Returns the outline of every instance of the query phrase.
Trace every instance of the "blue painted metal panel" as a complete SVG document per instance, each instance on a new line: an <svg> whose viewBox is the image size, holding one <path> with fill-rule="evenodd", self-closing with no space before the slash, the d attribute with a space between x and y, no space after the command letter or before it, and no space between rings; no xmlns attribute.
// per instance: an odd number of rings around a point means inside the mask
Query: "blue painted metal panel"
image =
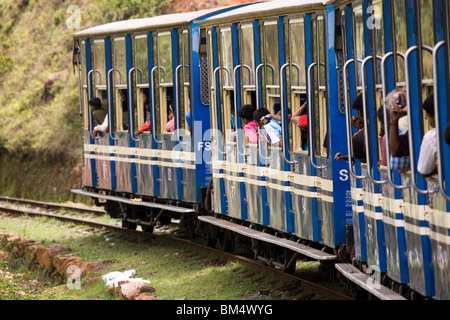
<svg viewBox="0 0 450 320"><path fill-rule="evenodd" d="M206 134L211 129L209 105L203 105L201 101L200 60L198 49L201 40L200 37L200 29L198 25L194 23L191 23L191 53L192 53L190 66L191 88L191 111L194 119L193 134L193 145L195 156L195 176L197 197L197 201L200 202L201 193L199 189L207 186L212 175L212 170L210 161L211 157L211 139L210 135ZM201 127L199 124L201 121Z"/></svg>
<svg viewBox="0 0 450 320"><path fill-rule="evenodd" d="M312 227L313 241L319 242L323 240L322 231L322 224L323 222L321 216L319 219L318 210L319 212L318 206L319 208L317 197L311 197L311 207ZM314 40L312 38L311 18L311 14L305 14L305 43L312 44ZM311 45L305 54L306 58L306 64L307 68L314 62L313 55L313 48ZM317 176L317 169L312 166L312 164L309 164L310 168L310 176ZM311 188L312 195L318 191L317 187L314 184ZM307 86L310 85L307 78Z"/></svg>
<svg viewBox="0 0 450 320"><path fill-rule="evenodd" d="M106 66L106 71L108 74L108 71L112 68L111 53L111 38L106 36L105 40L105 44ZM116 178L115 163L114 161L110 161L109 166L110 166L111 186L111 190L115 190L116 188ZM111 86L109 89L109 94L107 98L109 101L113 101L113 94L114 90L112 86L112 82L111 81ZM110 136L109 140L109 144L110 146L114 146L114 141ZM114 156L114 154L110 154L110 158Z"/></svg>
<svg viewBox="0 0 450 320"><path fill-rule="evenodd" d="M149 31L147 35L148 45L148 72L149 74L148 79L151 79L151 72L154 66L154 61L153 38L153 33ZM156 197L160 196L160 177L159 168L157 164L152 165L153 188L154 190L153 195ZM156 141L152 137L151 142L151 149L156 150L158 149L158 145ZM154 99L152 99L152 89L149 85L150 93L149 95L150 99L150 103L154 103ZM154 109L150 105L150 119L154 119L152 114ZM154 156L151 160L155 161L158 159ZM150 125L154 126L157 125L153 123Z"/></svg>
<svg viewBox="0 0 450 320"><path fill-rule="evenodd" d="M352 218L354 227L355 247L355 253L357 258L360 258L361 262L367 262L367 254L364 211L360 211L358 207L363 204L358 200L353 202L353 218ZM352 5L348 4L345 8L346 41L347 45L346 51L347 53L346 61L353 59L356 59L354 51L353 31L352 26ZM349 98L352 102L356 95L355 63L349 65L349 71L348 75L349 81ZM362 187L361 181L356 179L351 178L352 180L352 193L359 193ZM358 161L355 161L355 172L359 175L361 171L360 165ZM352 134L356 133L354 128Z"/></svg>
<svg viewBox="0 0 450 320"><path fill-rule="evenodd" d="M338 77L337 73L336 54L334 47L335 39L335 9L330 4L327 8L327 36L328 64L327 69L328 73L327 80L327 85L329 117L328 148L329 157L333 159L336 153L347 149L346 131L341 129L345 127L345 116L340 112L338 104L339 100L338 88L335 81ZM331 164L333 187L333 201L331 214L333 221L333 241L332 245L336 247L344 243L346 239L346 225L352 225L351 190L349 177L348 166L346 162L332 160Z"/></svg>
<svg viewBox="0 0 450 320"><path fill-rule="evenodd" d="M376 118L376 114L374 102L375 100L375 83L374 72L376 72L376 60L375 55L372 51L370 31L366 23L364 26L364 31L365 53L366 57L372 56L373 58L367 64L366 72L367 98L367 108L370 114L366 114L369 123L365 125L365 134L369 134L371 146L374 150L370 153L373 166L372 175L375 180L380 180L380 175L377 164L378 160L377 156L376 147L378 144L378 133L375 126ZM380 203L374 203L374 210L375 214L372 218L366 217L366 228L373 227L377 250L376 254L372 258L368 260L369 265L375 262L379 267L381 272L387 272L385 237L384 226L381 217L381 213L382 211ZM369 21L368 8L371 4L371 0L365 0L363 4L363 21ZM370 181L367 182L371 184L370 188L375 195L381 196L380 186ZM364 78L364 71L362 71L362 75ZM363 111L367 113L367 109Z"/></svg>
<svg viewBox="0 0 450 320"><path fill-rule="evenodd" d="M91 54L90 47L91 49L90 39L86 39L85 41L86 55L86 69L87 73L86 75L86 79L88 79L88 85L89 83L89 79L88 75L92 67L91 58ZM93 187L97 186L97 180L98 182L96 171L96 166L95 159L90 160L91 164L92 180L92 185ZM89 105L87 109L88 110L88 114L89 128L93 128L93 121L92 110L91 112ZM88 86L88 101L92 99L94 97L93 94L93 89L92 85ZM95 144L95 141L93 137L89 133L89 144ZM96 152L90 152L93 156ZM91 76L89 77L92 77L92 73ZM89 129L88 132L90 132ZM92 80L91 83L92 84Z"/></svg>
<svg viewBox="0 0 450 320"><path fill-rule="evenodd" d="M414 145L416 146L414 156L417 164L419 155L421 142L421 130L414 130L414 128L422 128L422 112L420 112L422 100L421 93L421 73L418 67L420 55L415 50L410 57L410 64L409 73L412 80L410 84L410 92L406 92L411 96L410 103L410 115L413 127L409 130L412 135ZM433 296L435 292L434 277L432 262L431 245L429 235L420 235L421 240L422 264L418 271L423 272L422 276L424 280L424 285L421 283L412 283L412 286L417 288L417 290L426 296ZM417 34L421 29L416 25L415 17L417 16L415 2L414 0L406 0L407 30L407 42L409 48L416 45ZM425 196L416 192L411 187L411 201L419 206L411 205L411 210L417 210L421 206L425 206L427 200ZM419 188L426 189L426 183L422 177L418 174L417 179L417 184ZM428 222L420 219L418 227L429 227ZM410 222L415 224L418 222Z"/></svg>

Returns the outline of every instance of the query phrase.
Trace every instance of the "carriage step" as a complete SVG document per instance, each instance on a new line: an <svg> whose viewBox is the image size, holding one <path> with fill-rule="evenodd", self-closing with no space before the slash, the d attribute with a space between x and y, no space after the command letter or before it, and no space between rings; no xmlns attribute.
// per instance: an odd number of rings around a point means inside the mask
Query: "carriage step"
<svg viewBox="0 0 450 320"><path fill-rule="evenodd" d="M277 237L272 235L230 222L226 220L220 219L210 216L198 216L198 220L221 227L251 238L265 242L271 243L280 246L309 257L316 260L335 260L336 256L302 244L286 239Z"/></svg>
<svg viewBox="0 0 450 320"><path fill-rule="evenodd" d="M335 264L336 269L348 279L375 296L382 300L407 300L405 297L376 282L376 280L369 275L362 272L351 264L342 263Z"/></svg>
<svg viewBox="0 0 450 320"><path fill-rule="evenodd" d="M142 206L159 209L173 212L182 213L194 213L196 209L190 208L180 207L176 206L144 201L134 201L130 199L121 197L105 195L93 192L90 192L78 189L72 189L71 192L77 194L102 199L119 202L128 204L133 205Z"/></svg>

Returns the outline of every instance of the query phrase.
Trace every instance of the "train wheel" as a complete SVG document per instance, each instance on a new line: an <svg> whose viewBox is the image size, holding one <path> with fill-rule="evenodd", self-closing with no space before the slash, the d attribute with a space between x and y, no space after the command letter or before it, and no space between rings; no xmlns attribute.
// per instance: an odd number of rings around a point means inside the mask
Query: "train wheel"
<svg viewBox="0 0 450 320"><path fill-rule="evenodd" d="M129 230L136 230L137 226L135 223L132 223L128 221L124 220L122 220L122 227Z"/></svg>
<svg viewBox="0 0 450 320"><path fill-rule="evenodd" d="M148 226L150 225L141 225L142 230L146 233L152 233L154 229L154 225ZM151 223L153 222L153 218L152 213L148 213L150 214L146 214L145 218L145 222Z"/></svg>
<svg viewBox="0 0 450 320"><path fill-rule="evenodd" d="M294 274L296 269L296 262L297 254L293 251L285 248L284 251L284 260L282 269L284 273Z"/></svg>
<svg viewBox="0 0 450 320"><path fill-rule="evenodd" d="M219 242L218 249L225 252L232 253L234 250L234 235L232 231L228 230L225 230L219 233Z"/></svg>

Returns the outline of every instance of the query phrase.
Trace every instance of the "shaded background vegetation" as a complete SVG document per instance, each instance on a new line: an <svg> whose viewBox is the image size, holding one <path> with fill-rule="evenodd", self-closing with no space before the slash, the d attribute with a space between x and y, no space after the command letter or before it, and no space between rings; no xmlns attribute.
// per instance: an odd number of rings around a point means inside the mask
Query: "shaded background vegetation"
<svg viewBox="0 0 450 320"><path fill-rule="evenodd" d="M0 6L0 195L32 198L45 201L78 200L70 192L71 188L81 186L82 143L81 134L81 119L79 113L78 80L72 66L72 34L77 31L68 28L66 22L72 13L67 11L68 7L76 4L81 10L81 30L96 25L119 20L152 16L167 13L184 12L243 2L253 2L248 0L118 0L48 0L44 1L32 0L1 0Z"/></svg>

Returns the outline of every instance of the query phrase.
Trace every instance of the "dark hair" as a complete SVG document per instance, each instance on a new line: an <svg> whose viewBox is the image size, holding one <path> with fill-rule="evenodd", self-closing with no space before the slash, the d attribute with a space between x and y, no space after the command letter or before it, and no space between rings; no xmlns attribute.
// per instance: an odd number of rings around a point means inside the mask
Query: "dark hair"
<svg viewBox="0 0 450 320"><path fill-rule="evenodd" d="M268 109L264 108L260 108L260 109L255 110L253 114L253 119L257 122L259 122L262 117L267 115L271 113L270 112Z"/></svg>
<svg viewBox="0 0 450 320"><path fill-rule="evenodd" d="M444 137L445 142L450 145L450 124L448 124L444 131L443 135Z"/></svg>
<svg viewBox="0 0 450 320"><path fill-rule="evenodd" d="M434 117L435 114L434 109L434 96L433 94L429 96L428 96L424 102L423 105L423 109L432 117Z"/></svg>
<svg viewBox="0 0 450 320"><path fill-rule="evenodd" d="M240 117L249 121L252 121L253 119L253 113L254 113L256 109L252 105L248 104L246 104L239 109L239 117Z"/></svg>
<svg viewBox="0 0 450 320"><path fill-rule="evenodd" d="M89 105L94 107L95 111L96 110L101 108L101 100L97 97L92 98L89 102Z"/></svg>
<svg viewBox="0 0 450 320"><path fill-rule="evenodd" d="M360 95L356 96L352 103L351 107L354 109L358 110L362 115L363 111L363 101L362 94L358 94Z"/></svg>

